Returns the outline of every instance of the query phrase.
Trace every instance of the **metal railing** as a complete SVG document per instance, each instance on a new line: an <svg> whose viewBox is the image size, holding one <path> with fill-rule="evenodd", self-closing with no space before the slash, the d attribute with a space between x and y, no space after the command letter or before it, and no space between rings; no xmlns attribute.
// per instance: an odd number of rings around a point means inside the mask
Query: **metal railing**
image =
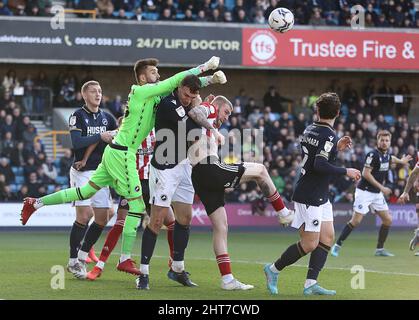
<svg viewBox="0 0 419 320"><path fill-rule="evenodd" d="M68 135L70 134L69 131L59 130L51 130L53 131L49 131L36 136L34 139L34 143L38 142L38 141L47 136L51 136L52 134L53 150L53 157L54 161L56 159L56 155L58 151L63 151L67 149L68 148L61 148L57 147L57 135Z"/></svg>
<svg viewBox="0 0 419 320"><path fill-rule="evenodd" d="M65 9L64 12L65 13L86 14L91 14L94 21L96 19L97 11L95 10L90 10L72 9Z"/></svg>

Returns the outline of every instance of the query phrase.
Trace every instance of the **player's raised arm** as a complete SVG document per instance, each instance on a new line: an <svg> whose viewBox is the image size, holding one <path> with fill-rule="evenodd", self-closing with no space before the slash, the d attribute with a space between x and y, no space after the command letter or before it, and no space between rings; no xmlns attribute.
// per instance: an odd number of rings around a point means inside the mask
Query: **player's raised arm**
<svg viewBox="0 0 419 320"><path fill-rule="evenodd" d="M393 155L391 157L392 162L396 163L397 164L405 165L407 164L413 159L411 155L405 155L400 159Z"/></svg>
<svg viewBox="0 0 419 320"><path fill-rule="evenodd" d="M403 192L398 201L400 203L404 203L410 200L409 197L409 193L417 179L419 178L419 166L415 166L414 170L413 170L408 178L406 185Z"/></svg>
<svg viewBox="0 0 419 320"><path fill-rule="evenodd" d="M139 94L144 99L146 99L155 96L163 96L168 94L178 87L182 80L187 76L192 74L194 75L198 75L209 70L212 70L217 68L219 64L219 57L213 56L210 60L199 66L176 74L166 80L154 83L150 83L139 86L133 86L133 94ZM216 78L212 80L220 80Z"/></svg>

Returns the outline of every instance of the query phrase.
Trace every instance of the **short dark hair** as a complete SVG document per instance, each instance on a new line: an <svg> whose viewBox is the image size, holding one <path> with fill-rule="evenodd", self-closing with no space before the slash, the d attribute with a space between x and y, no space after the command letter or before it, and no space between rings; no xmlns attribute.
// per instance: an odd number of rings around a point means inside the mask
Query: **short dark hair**
<svg viewBox="0 0 419 320"><path fill-rule="evenodd" d="M200 80L198 76L194 75L187 75L182 81L180 85L188 87L190 89L191 93L197 93L199 90L201 86Z"/></svg>
<svg viewBox="0 0 419 320"><path fill-rule="evenodd" d="M336 93L332 92L328 92L320 95L316 101L316 107L317 107L320 118L325 119L333 119L337 117L339 113L341 105L341 103L339 97Z"/></svg>
<svg viewBox="0 0 419 320"><path fill-rule="evenodd" d="M157 66L159 62L159 60L154 58L149 58L145 59L141 59L136 62L134 66L134 70L135 78L138 84L140 82L139 80L139 76L145 71L148 66Z"/></svg>

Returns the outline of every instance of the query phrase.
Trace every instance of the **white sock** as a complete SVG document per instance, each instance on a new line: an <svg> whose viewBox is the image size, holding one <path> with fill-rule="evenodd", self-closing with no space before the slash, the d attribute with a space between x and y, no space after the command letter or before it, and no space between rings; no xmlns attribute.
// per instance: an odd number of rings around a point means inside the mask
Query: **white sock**
<svg viewBox="0 0 419 320"><path fill-rule="evenodd" d="M79 250L78 255L78 259L82 261L86 261L86 260L88 256L88 252L85 252L81 250Z"/></svg>
<svg viewBox="0 0 419 320"><path fill-rule="evenodd" d="M317 280L310 279L306 279L304 286L304 288L307 288L317 283Z"/></svg>
<svg viewBox="0 0 419 320"><path fill-rule="evenodd" d="M274 263L273 262L269 268L272 272L277 273L281 272L276 268Z"/></svg>
<svg viewBox="0 0 419 320"><path fill-rule="evenodd" d="M102 270L104 269L105 263L105 262L99 260L96 265L96 266Z"/></svg>
<svg viewBox="0 0 419 320"><path fill-rule="evenodd" d="M78 258L70 258L69 260L69 264L70 266L74 266L78 261Z"/></svg>
<svg viewBox="0 0 419 320"><path fill-rule="evenodd" d="M119 261L121 263L131 258L131 254L121 254Z"/></svg>
<svg viewBox="0 0 419 320"><path fill-rule="evenodd" d="M37 209L41 208L43 205L44 207L44 205L41 199L36 199L35 203L34 204L34 208Z"/></svg>
<svg viewBox="0 0 419 320"><path fill-rule="evenodd" d="M143 274L148 275L149 273L149 265L147 264L148 265L144 264L140 264L140 272Z"/></svg>
<svg viewBox="0 0 419 320"><path fill-rule="evenodd" d="M183 270L184 272L184 261L173 261L172 266L172 270L178 273L182 272Z"/></svg>
<svg viewBox="0 0 419 320"><path fill-rule="evenodd" d="M231 274L226 274L228 275L223 275L222 278L223 283L226 284L234 280L234 276Z"/></svg>

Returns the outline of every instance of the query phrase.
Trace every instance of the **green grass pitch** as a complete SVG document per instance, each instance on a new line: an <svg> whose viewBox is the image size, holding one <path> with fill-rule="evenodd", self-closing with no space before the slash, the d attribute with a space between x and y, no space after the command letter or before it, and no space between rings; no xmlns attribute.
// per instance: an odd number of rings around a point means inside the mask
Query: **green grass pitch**
<svg viewBox="0 0 419 320"><path fill-rule="evenodd" d="M220 287L220 278L212 250L211 232L192 232L186 256L186 267L193 281L200 285L197 289L183 287L167 278L167 247L165 230L161 232L150 267L150 291L135 290L135 277L115 270L120 244L116 247L115 252L110 258L101 278L93 282L74 279L67 271L63 290L51 288L51 268L55 265L66 266L68 255L68 232L0 232L0 299L162 299L166 300L177 299L223 300L232 299L281 299L419 299L419 257L415 257L407 248L412 232L390 232L386 246L396 257L373 257L377 234L373 232L354 232L345 244L339 258L329 256L326 266L319 278L319 283L328 289L335 289L338 294L334 297L304 297L301 292L307 270L308 256L282 272L280 276L278 296L271 296L266 290L265 279L262 269L264 264L277 258L287 246L297 240L297 233L287 232L253 233L231 232L229 236L229 248L234 276L243 282L255 285L255 289L243 292L224 291ZM351 288L351 279L358 274L351 273L351 268L355 265L361 265L365 270L365 289L355 289ZM103 234L96 246L96 252L99 253L105 237ZM139 238L134 251L138 256L139 250Z"/></svg>

